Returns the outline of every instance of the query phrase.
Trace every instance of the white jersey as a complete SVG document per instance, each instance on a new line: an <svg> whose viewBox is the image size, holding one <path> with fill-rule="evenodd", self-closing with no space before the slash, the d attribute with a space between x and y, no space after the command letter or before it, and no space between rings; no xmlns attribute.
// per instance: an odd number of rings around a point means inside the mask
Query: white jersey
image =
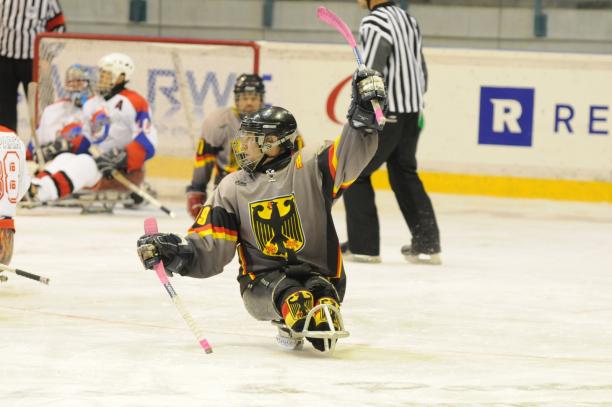
<svg viewBox="0 0 612 407"><path fill-rule="evenodd" d="M101 152L107 152L114 148L125 149L133 140L142 146L146 154L145 160L151 158L154 154L157 141L157 132L151 121L151 113L147 102L140 94L128 89L123 89L108 100L98 96L89 99L82 108L86 120L84 128L84 135L89 139L90 143L97 146Z"/></svg>
<svg viewBox="0 0 612 407"><path fill-rule="evenodd" d="M0 217L11 218L15 216L17 203L20 201L29 188L30 182L26 161L25 146L15 133L7 128L0 126Z"/></svg>
<svg viewBox="0 0 612 407"><path fill-rule="evenodd" d="M61 99L45 108L42 114L38 129L36 131L39 141L43 145L52 142L59 136L64 136L67 140L71 140L76 136L81 135L83 131L84 118L82 109L76 106L69 100L65 99Z"/></svg>

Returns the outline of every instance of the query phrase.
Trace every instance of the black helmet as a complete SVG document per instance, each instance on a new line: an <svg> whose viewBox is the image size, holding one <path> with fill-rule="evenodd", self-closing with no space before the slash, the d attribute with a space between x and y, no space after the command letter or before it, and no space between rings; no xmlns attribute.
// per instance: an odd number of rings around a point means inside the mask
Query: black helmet
<svg viewBox="0 0 612 407"><path fill-rule="evenodd" d="M236 80L234 87L234 92L235 96L240 95L238 94L249 92L253 92L261 95L265 94L265 87L262 79L259 75L255 74L241 74Z"/></svg>
<svg viewBox="0 0 612 407"><path fill-rule="evenodd" d="M267 152L275 146L279 146L284 148L284 153L290 155L291 151L295 148L295 139L297 135L297 124L295 118L289 111L281 107L271 106L262 109L250 115L245 116L242 120L240 128L232 142L232 147L238 163L246 172L253 172L263 162ZM260 155L254 154L252 150L248 152L248 147L249 139L253 140L259 148ZM277 137L275 141L266 140L268 135L273 135Z"/></svg>

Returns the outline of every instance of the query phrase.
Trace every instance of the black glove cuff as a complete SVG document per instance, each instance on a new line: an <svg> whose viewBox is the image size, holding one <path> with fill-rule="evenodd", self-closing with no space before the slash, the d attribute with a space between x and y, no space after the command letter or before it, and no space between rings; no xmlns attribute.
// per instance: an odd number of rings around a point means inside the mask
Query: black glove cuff
<svg viewBox="0 0 612 407"><path fill-rule="evenodd" d="M167 263L164 261L166 272L171 275L174 274L185 275L188 271L194 259L195 251L192 242L186 239L186 244L178 244L178 253L176 254L171 262Z"/></svg>
<svg viewBox="0 0 612 407"><path fill-rule="evenodd" d="M352 105L347 116L349 120L349 125L356 129L361 129L365 128L380 131L383 127L376 122L376 116L370 105L370 109L366 109L356 104Z"/></svg>

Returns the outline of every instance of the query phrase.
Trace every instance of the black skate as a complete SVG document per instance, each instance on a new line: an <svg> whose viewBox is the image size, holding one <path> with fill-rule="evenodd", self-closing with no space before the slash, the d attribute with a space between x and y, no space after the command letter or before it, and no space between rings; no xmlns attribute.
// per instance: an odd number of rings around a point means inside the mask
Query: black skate
<svg viewBox="0 0 612 407"><path fill-rule="evenodd" d="M440 256L440 252L434 253L425 253L415 250L409 245L403 245L400 252L404 255L405 259L411 263L418 264L439 265L443 264Z"/></svg>
<svg viewBox="0 0 612 407"><path fill-rule="evenodd" d="M368 263L372 263L376 264L382 261L380 256L352 253L349 248L348 242L343 242L340 246L343 258L349 262Z"/></svg>

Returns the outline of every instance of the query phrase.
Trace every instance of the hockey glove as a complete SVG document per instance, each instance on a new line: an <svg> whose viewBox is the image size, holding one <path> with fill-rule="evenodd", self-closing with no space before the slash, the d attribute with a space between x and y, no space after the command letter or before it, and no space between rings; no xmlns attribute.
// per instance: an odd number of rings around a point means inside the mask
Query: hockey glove
<svg viewBox="0 0 612 407"><path fill-rule="evenodd" d="M70 142L66 139L62 137L58 137L55 141L45 144L40 148L43 158L46 162L50 161L55 158L59 154L71 151L71 146Z"/></svg>
<svg viewBox="0 0 612 407"><path fill-rule="evenodd" d="M194 250L192 244L188 241L174 234L161 233L150 235L144 235L139 238L137 242L137 252L144 266L148 269L152 269L159 261L163 262L166 272L170 276L174 273L183 274L180 272L190 265L194 255Z"/></svg>
<svg viewBox="0 0 612 407"><path fill-rule="evenodd" d="M378 130L382 130L382 126L377 123L371 100L378 100L383 112L386 110L387 96L382 76L379 72L368 69L354 71L352 83L352 91L351 104L347 116L350 126L357 129L364 128Z"/></svg>
<svg viewBox="0 0 612 407"><path fill-rule="evenodd" d="M189 190L189 186L186 194L187 200L187 207L188 213L190 213L193 219L196 219L200 211L206 200L207 196L205 192L201 191Z"/></svg>
<svg viewBox="0 0 612 407"><path fill-rule="evenodd" d="M105 178L112 178L112 174L113 170L119 170L119 171L127 169L127 154L125 150L121 150L113 147L113 149L100 155L95 160L98 168Z"/></svg>

